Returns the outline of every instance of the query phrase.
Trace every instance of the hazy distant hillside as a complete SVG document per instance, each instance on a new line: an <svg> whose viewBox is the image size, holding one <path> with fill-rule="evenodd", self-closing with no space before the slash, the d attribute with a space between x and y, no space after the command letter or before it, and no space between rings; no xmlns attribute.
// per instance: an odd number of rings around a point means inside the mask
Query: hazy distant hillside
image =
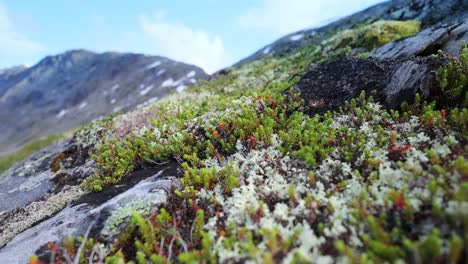
<svg viewBox="0 0 468 264"><path fill-rule="evenodd" d="M30 68L18 67L0 70L0 130L3 134L0 138L0 155L15 150L19 146L31 140L50 133L58 133L72 128L104 115L121 110L125 111L152 103L170 93L181 91L197 82L197 80L207 78L207 74L199 67L178 62L162 57L120 53L105 53L99 54L83 50L74 50L59 55L46 57L36 65Z"/></svg>

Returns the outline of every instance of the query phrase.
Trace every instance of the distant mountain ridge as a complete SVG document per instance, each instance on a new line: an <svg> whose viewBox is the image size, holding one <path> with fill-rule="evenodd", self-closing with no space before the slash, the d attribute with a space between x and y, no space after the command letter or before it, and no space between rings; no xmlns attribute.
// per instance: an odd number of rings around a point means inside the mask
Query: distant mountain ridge
<svg viewBox="0 0 468 264"><path fill-rule="evenodd" d="M208 75L199 67L171 60L165 57L128 53L118 53L114 52L98 53L85 50L72 50L58 55L48 56L35 65L29 68L22 66L0 69L0 130L3 134L0 138L0 155L13 151L26 142L48 134L62 132L70 129L104 115L120 110L127 111L151 103L168 94L182 90L195 83L200 79L206 79Z"/></svg>
<svg viewBox="0 0 468 264"><path fill-rule="evenodd" d="M16 74L29 68L23 65L16 65L18 66L14 66L5 68L0 68L0 74L2 74L2 77L6 77L13 74Z"/></svg>

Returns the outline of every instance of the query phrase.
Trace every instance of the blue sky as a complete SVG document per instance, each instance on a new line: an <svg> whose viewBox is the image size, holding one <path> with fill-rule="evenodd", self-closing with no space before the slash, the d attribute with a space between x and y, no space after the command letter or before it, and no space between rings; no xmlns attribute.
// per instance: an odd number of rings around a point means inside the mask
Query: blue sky
<svg viewBox="0 0 468 264"><path fill-rule="evenodd" d="M0 68L21 64L32 65L47 55L56 54L72 49L87 49L98 52L111 51L130 52L160 55L200 66L209 72L228 66L245 57L282 36L301 29L319 26L334 19L348 15L372 5L384 1L380 0L357 0L353 1L333 0L245 0L230 1L210 0L137 0L67 0L43 0L39 1L13 0L0 0Z"/></svg>

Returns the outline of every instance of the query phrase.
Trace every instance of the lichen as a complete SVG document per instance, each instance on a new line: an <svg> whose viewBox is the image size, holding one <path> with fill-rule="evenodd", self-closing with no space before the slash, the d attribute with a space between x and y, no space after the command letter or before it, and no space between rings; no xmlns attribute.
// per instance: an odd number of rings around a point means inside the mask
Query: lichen
<svg viewBox="0 0 468 264"><path fill-rule="evenodd" d="M163 190L158 190L157 192L153 192L148 194L144 197L139 198L135 197L130 197L119 202L117 208L113 208L110 216L106 220L102 229L101 234L105 237L112 237L116 235L121 230L121 226L134 214L138 214L146 217L158 210L158 205L165 203L166 192Z"/></svg>
<svg viewBox="0 0 468 264"><path fill-rule="evenodd" d="M11 212L5 213L5 215L0 218L1 227L0 231L0 248L4 245L19 233L31 227L35 224L49 217L63 209L66 205L82 196L85 192L77 186L63 189L60 193L46 197L45 196L44 201L33 202L25 207Z"/></svg>

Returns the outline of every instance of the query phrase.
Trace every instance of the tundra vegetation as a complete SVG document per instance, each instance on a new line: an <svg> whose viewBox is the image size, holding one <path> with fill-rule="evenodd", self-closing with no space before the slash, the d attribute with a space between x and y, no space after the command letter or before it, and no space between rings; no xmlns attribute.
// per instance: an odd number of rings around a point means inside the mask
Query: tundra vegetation
<svg viewBox="0 0 468 264"><path fill-rule="evenodd" d="M217 263L259 262L318 263L350 262L355 263L423 263L434 262L461 263L466 260L468 249L468 174L467 147L468 94L467 87L468 55L465 43L460 58L453 58L443 53L436 54L451 61L438 71L439 96L428 101L417 95L411 104L405 103L398 109L387 109L370 95L363 93L336 110L313 116L304 113L304 101L291 88L311 63L322 63L339 56L358 55L393 40L418 33L420 24L415 21L400 22L383 21L339 33L324 42L324 47L312 46L288 57L263 59L229 71L212 80L189 88L186 92L168 97L146 108L107 120L102 137L93 138L92 157L96 163L96 174L84 181L82 187L90 191L101 191L132 175L133 171L173 159L181 163L180 188L174 187L168 201L153 214L135 213L127 221L127 227L111 245L86 235L48 244L56 262L75 259L80 263ZM30 263L39 263L37 257L33 256ZM103 122L89 125L99 127Z"/></svg>

